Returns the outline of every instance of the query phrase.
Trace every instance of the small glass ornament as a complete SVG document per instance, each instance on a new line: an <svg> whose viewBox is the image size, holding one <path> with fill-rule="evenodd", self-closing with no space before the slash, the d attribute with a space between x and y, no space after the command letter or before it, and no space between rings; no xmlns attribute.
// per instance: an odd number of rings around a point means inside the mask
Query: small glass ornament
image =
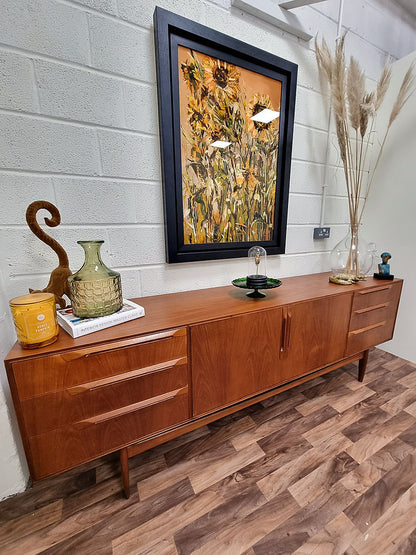
<svg viewBox="0 0 416 555"><path fill-rule="evenodd" d="M83 247L85 254L85 261L80 270L68 278L73 314L78 317L85 318L104 316L111 314L119 310L122 306L122 298L121 279L119 273L108 268L101 259L100 250L103 240L95 241L77 241Z"/></svg>
<svg viewBox="0 0 416 555"><path fill-rule="evenodd" d="M266 252L264 248L260 246L253 246L248 252L248 263L247 286L248 287L256 289L260 289L267 285L267 271L266 262L267 256Z"/></svg>

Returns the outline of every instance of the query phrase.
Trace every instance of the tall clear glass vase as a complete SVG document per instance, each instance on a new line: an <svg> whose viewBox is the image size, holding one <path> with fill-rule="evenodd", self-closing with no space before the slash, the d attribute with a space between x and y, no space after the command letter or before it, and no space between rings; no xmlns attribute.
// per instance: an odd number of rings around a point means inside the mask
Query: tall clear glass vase
<svg viewBox="0 0 416 555"><path fill-rule="evenodd" d="M373 260L373 255L372 248L363 237L358 224L352 224L349 229L348 233L334 248L331 252L330 257L331 270L332 276L345 276L345 280L357 281L365 278L371 268Z"/></svg>
<svg viewBox="0 0 416 555"><path fill-rule="evenodd" d="M70 290L70 298L74 315L85 318L103 316L111 314L119 310L122 306L122 294L120 274L117 272L108 268L101 259L100 250L103 240L95 241L77 241L83 247L85 255L85 261L80 270L68 278Z"/></svg>

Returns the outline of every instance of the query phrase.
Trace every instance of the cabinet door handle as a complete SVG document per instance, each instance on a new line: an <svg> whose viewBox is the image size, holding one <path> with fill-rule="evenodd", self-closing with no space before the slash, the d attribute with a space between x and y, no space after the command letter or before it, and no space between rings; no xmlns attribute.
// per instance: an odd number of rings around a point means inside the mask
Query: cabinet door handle
<svg viewBox="0 0 416 555"><path fill-rule="evenodd" d="M291 329L292 321L292 317L291 313L288 312L287 319L287 327L286 340L285 349L288 353L290 346Z"/></svg>
<svg viewBox="0 0 416 555"><path fill-rule="evenodd" d="M94 390L103 387L132 379L138 377L166 370L175 366L186 364L187 358L183 356L182 358L176 359L134 370L85 383L71 387L66 390L70 395L75 395Z"/></svg>
<svg viewBox="0 0 416 555"><path fill-rule="evenodd" d="M292 317L291 313L287 312L288 313L284 314L282 326L282 338L280 352L283 354L287 354L290 344L290 337L291 329Z"/></svg>
<svg viewBox="0 0 416 555"><path fill-rule="evenodd" d="M287 322L287 314L284 314L282 324L281 337L281 341L280 352L283 354L285 351L286 338Z"/></svg>
<svg viewBox="0 0 416 555"><path fill-rule="evenodd" d="M89 418L78 422L75 426L83 428L89 425L97 425L101 423L148 407L157 404L159 404L174 398L188 393L188 388L186 385L185 387L159 395L115 410L95 416Z"/></svg>

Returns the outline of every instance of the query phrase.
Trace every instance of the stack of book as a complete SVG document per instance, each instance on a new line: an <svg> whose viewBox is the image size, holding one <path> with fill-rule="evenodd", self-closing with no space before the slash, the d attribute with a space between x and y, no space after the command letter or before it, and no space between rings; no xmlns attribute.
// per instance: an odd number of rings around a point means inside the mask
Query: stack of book
<svg viewBox="0 0 416 555"><path fill-rule="evenodd" d="M121 309L114 313L106 316L91 318L79 318L74 315L70 306L64 309L57 310L58 324L68 333L75 338L91 333L144 316L145 312L143 307L131 301L123 299L123 305Z"/></svg>

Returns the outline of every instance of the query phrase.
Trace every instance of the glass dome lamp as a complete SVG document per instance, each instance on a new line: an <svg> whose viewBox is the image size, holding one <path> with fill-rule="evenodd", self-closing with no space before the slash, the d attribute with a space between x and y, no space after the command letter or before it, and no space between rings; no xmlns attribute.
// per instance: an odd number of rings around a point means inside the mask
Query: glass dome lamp
<svg viewBox="0 0 416 555"><path fill-rule="evenodd" d="M248 263L247 286L256 289L261 289L267 285L267 255L265 249L260 246L254 246L248 250Z"/></svg>
<svg viewBox="0 0 416 555"><path fill-rule="evenodd" d="M259 246L253 246L248 252L248 272L246 277L234 279L231 283L236 287L246 289L254 289L254 291L247 293L247 297L258 299L264 298L266 295L258 289L273 289L280 286L283 283L277 279L267 277L266 259L267 257L265 249Z"/></svg>

